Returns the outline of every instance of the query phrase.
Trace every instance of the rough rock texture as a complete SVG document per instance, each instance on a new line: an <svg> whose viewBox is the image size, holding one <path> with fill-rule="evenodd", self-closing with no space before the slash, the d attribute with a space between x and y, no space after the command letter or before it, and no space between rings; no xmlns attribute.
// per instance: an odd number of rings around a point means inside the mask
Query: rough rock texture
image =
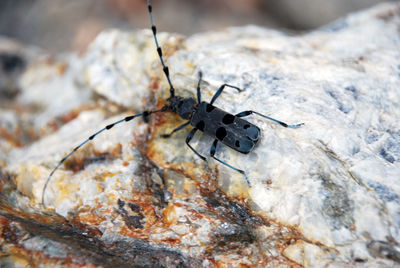
<svg viewBox="0 0 400 268"><path fill-rule="evenodd" d="M68 55L49 57L37 52L34 58L19 54L27 69L7 76L17 88L0 111L0 159L1 163L0 236L2 263L24 265L28 263L70 265L201 267L246 265L270 267L283 266L341 266L391 267L400 265L400 186L400 7L395 4L386 4L348 17L308 34L290 36L283 33L251 26L195 35L186 39L174 34L159 34L177 94L194 97L198 71L203 71L202 98L208 101L222 83L240 86L244 92L226 89L215 104L232 114L251 109L291 124L305 122L300 129L289 129L255 116L247 118L262 129L262 140L251 154L243 155L219 144L217 156L246 171L251 183L250 188L241 175L211 159L205 164L187 148L184 141L189 129L183 130L169 139L159 137L182 123L178 116L168 113L154 115L148 124L140 118L111 129L77 152L55 174L45 194L46 209L41 206L42 189L48 174L61 158L78 144L102 127L127 115L162 106L168 94L166 79L162 74L150 30L126 33L115 30L102 33L83 57ZM207 156L213 138L197 134L192 143L199 151ZM0 53L15 54L15 49L9 47Z"/></svg>

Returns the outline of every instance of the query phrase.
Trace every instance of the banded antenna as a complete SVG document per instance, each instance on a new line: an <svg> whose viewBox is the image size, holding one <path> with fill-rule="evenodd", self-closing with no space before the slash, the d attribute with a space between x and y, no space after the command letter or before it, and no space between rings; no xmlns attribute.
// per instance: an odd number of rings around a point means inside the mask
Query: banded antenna
<svg viewBox="0 0 400 268"><path fill-rule="evenodd" d="M153 34L153 35L157 49L157 52L159 56L162 66L170 87L170 98L173 98L175 95L175 90L172 84L169 73L169 69L166 65L164 61L161 46L160 48L159 43L157 37L157 31L154 21L152 13L152 8L150 0L147 0L148 9L150 17L151 27Z"/></svg>

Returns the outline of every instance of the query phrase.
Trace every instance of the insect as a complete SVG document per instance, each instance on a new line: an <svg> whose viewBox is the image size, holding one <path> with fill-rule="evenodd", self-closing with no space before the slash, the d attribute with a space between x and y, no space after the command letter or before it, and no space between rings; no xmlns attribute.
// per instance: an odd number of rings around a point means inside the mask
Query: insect
<svg viewBox="0 0 400 268"><path fill-rule="evenodd" d="M221 85L214 95L209 103L201 100L201 94L200 87L203 73L199 72L199 78L197 86L197 100L190 97L186 98L175 95L175 89L170 78L169 69L164 60L162 51L157 38L157 31L153 17L151 2L147 0L148 9L152 31L157 51L164 73L169 85L169 90L170 94L167 100L167 104L160 109L156 110L147 111L129 116L106 126L92 135L76 147L61 160L51 172L45 183L42 193L42 205L45 206L45 192L49 182L54 173L63 163L67 159L75 152L102 132L110 129L119 124L130 121L139 117L143 117L146 121L151 114L169 111L177 114L183 119L188 121L166 134L162 135L163 138L168 138L176 132L181 130L190 125L194 127L186 137L186 144L197 156L206 161L206 157L198 152L189 144L193 137L198 130L206 134L215 138L210 149L210 156L224 165L242 174L250 186L250 181L244 171L233 166L215 156L218 143L220 142L233 149L241 153L246 154L252 151L260 139L261 130L255 125L241 118L254 114L275 122L284 127L296 128L304 125L304 123L289 125L283 122L251 110L244 111L233 115L212 105L227 86L241 92L242 90L235 86L227 84Z"/></svg>

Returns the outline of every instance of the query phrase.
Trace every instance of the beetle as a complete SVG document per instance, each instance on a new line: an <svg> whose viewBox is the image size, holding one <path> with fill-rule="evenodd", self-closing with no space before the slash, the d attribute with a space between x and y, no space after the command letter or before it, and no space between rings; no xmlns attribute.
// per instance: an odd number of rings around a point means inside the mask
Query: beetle
<svg viewBox="0 0 400 268"><path fill-rule="evenodd" d="M76 147L59 162L49 175L45 183L42 193L42 205L45 206L44 199L46 189L51 178L55 172L63 163L67 159L80 148L104 131L112 128L116 125L133 120L134 118L143 117L146 122L151 114L169 111L177 114L183 119L188 121L169 132L171 133L160 135L164 138L168 138L176 132L181 130L190 125L194 127L186 137L186 144L195 154L203 160L207 161L205 157L195 150L190 144L193 137L198 130L206 134L215 138L210 149L210 156L219 162L240 173L244 176L248 185L250 186L250 182L245 172L229 164L215 156L218 141L240 153L247 154L252 151L260 139L261 131L257 126L241 118L254 114L275 122L284 127L296 128L305 124L303 123L289 125L283 122L251 110L244 111L234 115L214 106L213 104L227 86L241 92L242 90L235 86L227 84L221 85L214 95L209 103L201 100L201 92L200 87L202 80L202 71L199 72L199 78L197 86L197 100L191 97L183 97L175 95L175 89L171 81L169 73L169 69L164 60L162 50L159 44L157 36L157 31L153 17L151 2L147 0L148 9L152 31L158 55L166 78L168 82L170 95L167 100L167 104L160 109L156 110L147 111L129 116L108 125L96 132Z"/></svg>

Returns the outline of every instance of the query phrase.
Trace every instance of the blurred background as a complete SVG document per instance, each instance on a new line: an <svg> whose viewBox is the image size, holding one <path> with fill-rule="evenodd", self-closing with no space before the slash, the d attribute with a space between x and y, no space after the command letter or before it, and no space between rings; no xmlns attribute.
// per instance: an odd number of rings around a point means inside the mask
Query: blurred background
<svg viewBox="0 0 400 268"><path fill-rule="evenodd" d="M146 0L0 0L0 35L14 38L22 43L36 45L54 53L71 50L83 52L94 37L101 31L106 28L116 27L128 30L143 28L149 28L149 21L146 4ZM154 17L159 31L175 32L188 35L202 31L221 29L228 26L235 26L253 24L275 28L282 28L290 30L309 30L326 24L350 12L370 7L384 1L380 0L152 0Z"/></svg>

